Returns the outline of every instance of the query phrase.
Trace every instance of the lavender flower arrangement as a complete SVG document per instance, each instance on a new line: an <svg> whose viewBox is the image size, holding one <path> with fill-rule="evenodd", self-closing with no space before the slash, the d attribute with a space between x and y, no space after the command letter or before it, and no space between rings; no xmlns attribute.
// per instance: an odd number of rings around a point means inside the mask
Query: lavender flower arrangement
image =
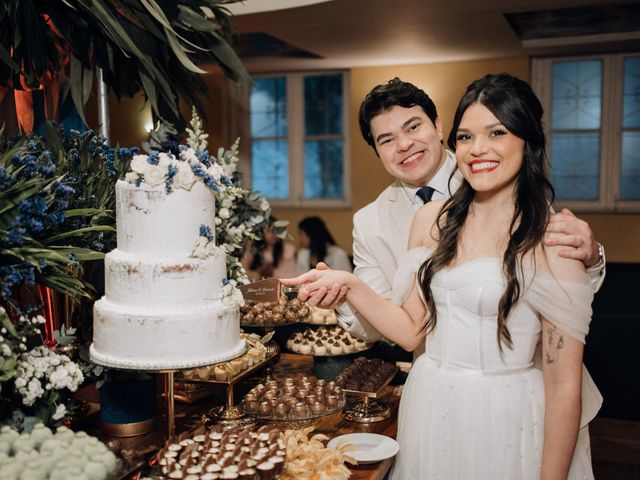
<svg viewBox="0 0 640 480"><path fill-rule="evenodd" d="M78 261L102 258L102 254L94 251L82 244L85 236L99 231L114 230L109 226L91 225L91 218L103 213L99 208L75 209L69 208L77 191L59 171L57 160L61 157L38 136L3 138L0 131L0 303L14 313L30 313L36 306L28 295L18 295L22 290L31 288L37 283L73 297L89 296L91 285L69 275L69 271Z"/></svg>

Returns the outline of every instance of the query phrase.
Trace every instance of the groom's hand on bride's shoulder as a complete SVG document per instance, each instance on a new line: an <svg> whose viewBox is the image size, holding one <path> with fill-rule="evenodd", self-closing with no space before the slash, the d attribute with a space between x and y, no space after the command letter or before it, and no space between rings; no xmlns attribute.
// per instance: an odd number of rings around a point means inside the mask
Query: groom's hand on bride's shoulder
<svg viewBox="0 0 640 480"><path fill-rule="evenodd" d="M558 256L566 258L571 258L582 261L587 268L595 264L599 261L599 246L588 223L578 218L569 210L565 208L551 216L546 229L544 241L545 245L550 246L558 246L563 247L558 252Z"/></svg>

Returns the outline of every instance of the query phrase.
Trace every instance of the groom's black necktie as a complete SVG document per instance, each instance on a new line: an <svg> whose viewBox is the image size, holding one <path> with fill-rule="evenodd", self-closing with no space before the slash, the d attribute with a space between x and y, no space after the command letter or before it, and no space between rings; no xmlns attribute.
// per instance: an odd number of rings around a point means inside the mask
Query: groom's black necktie
<svg viewBox="0 0 640 480"><path fill-rule="evenodd" d="M423 202L423 203L427 203L431 201L435 189L429 186L423 186L418 190L416 194Z"/></svg>

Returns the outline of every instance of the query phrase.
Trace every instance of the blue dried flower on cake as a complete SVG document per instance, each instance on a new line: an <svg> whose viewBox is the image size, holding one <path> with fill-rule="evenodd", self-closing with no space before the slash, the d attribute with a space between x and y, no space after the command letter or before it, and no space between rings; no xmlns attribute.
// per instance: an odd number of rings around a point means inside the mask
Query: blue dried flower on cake
<svg viewBox="0 0 640 480"><path fill-rule="evenodd" d="M206 225L202 224L199 231L201 237L204 237L210 242L214 240L214 237L210 227Z"/></svg>

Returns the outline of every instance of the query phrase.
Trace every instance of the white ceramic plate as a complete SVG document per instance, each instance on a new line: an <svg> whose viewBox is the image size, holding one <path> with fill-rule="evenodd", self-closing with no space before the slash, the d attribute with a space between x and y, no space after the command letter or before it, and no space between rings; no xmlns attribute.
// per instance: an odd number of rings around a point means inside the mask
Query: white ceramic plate
<svg viewBox="0 0 640 480"><path fill-rule="evenodd" d="M345 453L356 460L361 464L370 463L374 463L395 456L399 450L399 444L393 439L383 435L368 433L353 433L336 437L329 441L327 445L330 448L336 448L345 444L353 444L358 450Z"/></svg>

